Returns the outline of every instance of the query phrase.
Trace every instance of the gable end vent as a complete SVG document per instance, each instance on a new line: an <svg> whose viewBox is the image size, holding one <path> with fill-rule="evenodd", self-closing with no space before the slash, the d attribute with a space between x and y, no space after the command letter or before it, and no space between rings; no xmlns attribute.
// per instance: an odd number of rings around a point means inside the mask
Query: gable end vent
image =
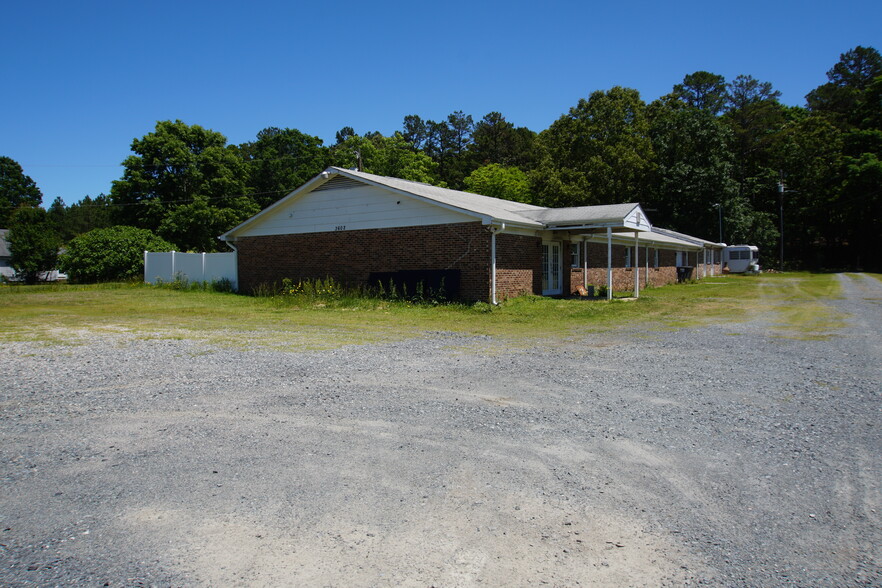
<svg viewBox="0 0 882 588"><path fill-rule="evenodd" d="M364 183L357 180L352 179L340 176L337 176L320 186L311 191L315 192L342 189L350 189L364 186Z"/></svg>

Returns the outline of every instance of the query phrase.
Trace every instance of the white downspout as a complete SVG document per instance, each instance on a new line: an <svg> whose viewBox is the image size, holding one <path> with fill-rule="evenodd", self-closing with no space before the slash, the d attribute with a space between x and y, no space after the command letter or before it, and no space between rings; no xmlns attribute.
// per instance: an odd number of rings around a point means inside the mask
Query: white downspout
<svg viewBox="0 0 882 588"><path fill-rule="evenodd" d="M226 245L230 247L236 255L234 267L235 274L233 282L233 287L237 292L238 290L238 250L233 243L233 242L225 240Z"/></svg>
<svg viewBox="0 0 882 588"><path fill-rule="evenodd" d="M612 274L612 228L607 226L607 251L608 255L607 266L607 299L611 301L613 297Z"/></svg>

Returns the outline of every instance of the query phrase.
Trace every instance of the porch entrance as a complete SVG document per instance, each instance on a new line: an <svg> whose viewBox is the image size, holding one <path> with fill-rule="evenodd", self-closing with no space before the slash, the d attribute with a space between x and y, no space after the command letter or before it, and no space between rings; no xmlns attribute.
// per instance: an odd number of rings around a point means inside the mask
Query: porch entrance
<svg viewBox="0 0 882 588"><path fill-rule="evenodd" d="M562 278L562 247L560 242L542 242L542 295L559 295L563 293Z"/></svg>

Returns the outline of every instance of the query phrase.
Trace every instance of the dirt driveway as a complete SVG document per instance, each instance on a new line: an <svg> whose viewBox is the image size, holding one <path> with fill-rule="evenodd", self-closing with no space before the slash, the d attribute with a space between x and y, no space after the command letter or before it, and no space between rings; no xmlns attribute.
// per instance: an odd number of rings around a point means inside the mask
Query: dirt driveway
<svg viewBox="0 0 882 588"><path fill-rule="evenodd" d="M685 584L855 586L882 585L882 496L882 404L882 286L876 279L842 277L846 298L829 302L850 316L848 328L825 340L786 339L769 331L771 316L745 323L672 331L628 331L574 342L546 341L531 349L508 349L502 341L444 333L422 334L408 341L309 353L225 349L194 342L103 335L78 346L0 345L0 584L8 586L56 585L159 586L677 586Z"/></svg>

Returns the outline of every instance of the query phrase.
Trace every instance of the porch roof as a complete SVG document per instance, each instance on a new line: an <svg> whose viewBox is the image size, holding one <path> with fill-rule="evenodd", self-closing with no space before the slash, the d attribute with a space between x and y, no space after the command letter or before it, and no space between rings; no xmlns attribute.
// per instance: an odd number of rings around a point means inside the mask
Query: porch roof
<svg viewBox="0 0 882 588"><path fill-rule="evenodd" d="M684 241L692 244L696 246L713 249L721 249L725 247L725 244L710 241L668 229L657 227L653 227L653 232L658 234L661 236L671 238L680 241Z"/></svg>

